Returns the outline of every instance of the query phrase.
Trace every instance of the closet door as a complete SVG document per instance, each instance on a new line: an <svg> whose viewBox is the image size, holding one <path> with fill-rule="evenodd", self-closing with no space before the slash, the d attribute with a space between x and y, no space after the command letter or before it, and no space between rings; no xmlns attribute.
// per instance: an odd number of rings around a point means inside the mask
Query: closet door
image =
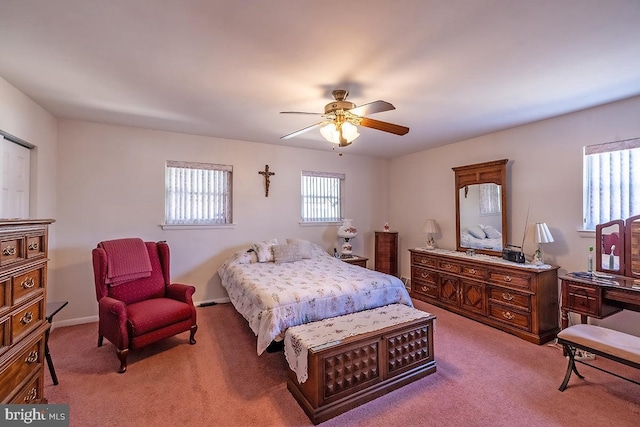
<svg viewBox="0 0 640 427"><path fill-rule="evenodd" d="M30 149L6 139L0 135L1 154L2 154L0 165L0 218L29 218L29 190L30 168Z"/></svg>

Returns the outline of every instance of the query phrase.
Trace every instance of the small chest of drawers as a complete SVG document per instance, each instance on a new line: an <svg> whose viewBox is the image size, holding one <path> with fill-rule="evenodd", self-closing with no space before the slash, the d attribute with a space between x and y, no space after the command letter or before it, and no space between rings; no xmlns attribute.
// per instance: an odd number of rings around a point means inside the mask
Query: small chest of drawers
<svg viewBox="0 0 640 427"><path fill-rule="evenodd" d="M47 402L43 395L44 385L44 354L45 334L49 327L45 319L48 242L48 227L54 220L0 220L0 403L13 403L18 404Z"/></svg>
<svg viewBox="0 0 640 427"><path fill-rule="evenodd" d="M554 339L559 329L559 313L557 267L543 269L527 267L513 263L507 263L498 258L494 261L488 256L479 257L465 256L460 253L440 250L411 250L411 296L416 298L506 331L534 343L540 344Z"/></svg>

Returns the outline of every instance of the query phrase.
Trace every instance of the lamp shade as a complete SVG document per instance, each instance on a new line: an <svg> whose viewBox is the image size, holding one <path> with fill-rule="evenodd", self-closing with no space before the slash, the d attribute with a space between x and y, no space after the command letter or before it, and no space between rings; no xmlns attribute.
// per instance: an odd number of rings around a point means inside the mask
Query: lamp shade
<svg viewBox="0 0 640 427"><path fill-rule="evenodd" d="M437 225L435 220L433 219L427 219L424 224L423 227L423 232L433 234L433 233L437 233Z"/></svg>
<svg viewBox="0 0 640 427"><path fill-rule="evenodd" d="M546 223L536 223L534 227L534 236L536 243L550 243L555 241Z"/></svg>
<svg viewBox="0 0 640 427"><path fill-rule="evenodd" d="M320 131L323 137L328 141L334 144L340 144L340 130L342 130L342 135L345 140L350 143L356 139L360 135L358 132L357 127L352 124L348 122L344 122L337 127L335 123L331 122L321 127Z"/></svg>
<svg viewBox="0 0 640 427"><path fill-rule="evenodd" d="M357 234L357 230L352 224L352 220L350 219L344 219L342 224L338 229L337 233L338 237L344 238L347 239L354 238Z"/></svg>

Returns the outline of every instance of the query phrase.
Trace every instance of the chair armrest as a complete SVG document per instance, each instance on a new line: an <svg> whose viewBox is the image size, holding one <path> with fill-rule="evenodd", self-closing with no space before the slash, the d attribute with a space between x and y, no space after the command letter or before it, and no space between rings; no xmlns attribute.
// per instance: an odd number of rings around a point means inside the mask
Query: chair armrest
<svg viewBox="0 0 640 427"><path fill-rule="evenodd" d="M127 321L126 304L119 300L109 297L103 297L98 301L99 307L99 325L100 333L121 350L128 348L129 340L126 323Z"/></svg>
<svg viewBox="0 0 640 427"><path fill-rule="evenodd" d="M193 305L192 295L195 293L195 287L191 285L179 284L171 284L166 287L165 297L169 298L183 302Z"/></svg>

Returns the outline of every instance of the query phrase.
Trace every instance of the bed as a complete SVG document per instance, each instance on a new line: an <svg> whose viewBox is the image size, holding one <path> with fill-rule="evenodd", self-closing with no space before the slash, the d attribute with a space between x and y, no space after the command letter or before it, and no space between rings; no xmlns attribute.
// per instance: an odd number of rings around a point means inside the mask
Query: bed
<svg viewBox="0 0 640 427"><path fill-rule="evenodd" d="M489 226L479 225L468 227L463 227L463 228L460 234L460 246L467 248L480 249L496 251L502 251L502 234L493 227Z"/></svg>
<svg viewBox="0 0 640 427"><path fill-rule="evenodd" d="M276 337L282 337L287 328L293 326L397 303L413 306L408 292L401 280L396 277L350 264L333 257L318 245L302 240L288 239L287 244L279 244L274 240L253 245L252 249L235 252L218 270L222 284L235 308L248 322L257 339L257 354L262 354Z"/></svg>

